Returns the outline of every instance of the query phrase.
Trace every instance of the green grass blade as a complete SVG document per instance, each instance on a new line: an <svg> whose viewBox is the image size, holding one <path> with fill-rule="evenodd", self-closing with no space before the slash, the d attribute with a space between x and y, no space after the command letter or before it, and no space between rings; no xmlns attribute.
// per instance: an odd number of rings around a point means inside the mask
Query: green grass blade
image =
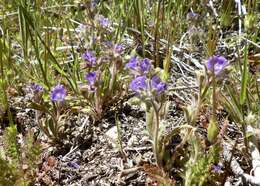
<svg viewBox="0 0 260 186"><path fill-rule="evenodd" d="M242 106L245 102L246 98L246 92L248 79L249 75L248 64L247 58L248 52L248 47L246 46L245 48L243 66L242 78L241 83L240 99L240 103Z"/></svg>

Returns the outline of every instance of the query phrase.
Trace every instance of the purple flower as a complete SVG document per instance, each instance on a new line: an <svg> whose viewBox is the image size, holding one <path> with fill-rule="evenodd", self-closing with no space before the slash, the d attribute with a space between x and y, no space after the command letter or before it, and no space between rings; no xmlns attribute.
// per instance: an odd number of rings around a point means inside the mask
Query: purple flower
<svg viewBox="0 0 260 186"><path fill-rule="evenodd" d="M43 87L33 82L32 84L31 82L31 87L34 92L38 92L43 91Z"/></svg>
<svg viewBox="0 0 260 186"><path fill-rule="evenodd" d="M207 62L207 69L212 72L214 71L215 75L217 75L221 74L227 65L229 64L226 58L222 56L213 56L209 58Z"/></svg>
<svg viewBox="0 0 260 186"><path fill-rule="evenodd" d="M138 57L134 56L134 58L133 56L125 66L126 69L129 69L135 71L134 74L136 75L143 75L149 73L150 69L151 71L152 65L150 60L146 58L142 60L141 61ZM136 73L137 71L137 74Z"/></svg>
<svg viewBox="0 0 260 186"><path fill-rule="evenodd" d="M150 71L151 67L151 63L149 59L146 58L142 60L140 64L140 66L142 73L146 73Z"/></svg>
<svg viewBox="0 0 260 186"><path fill-rule="evenodd" d="M96 0L91 0L91 9L93 9L97 7L98 3L98 1Z"/></svg>
<svg viewBox="0 0 260 186"><path fill-rule="evenodd" d="M222 165L218 164L217 165L213 165L212 168L213 172L218 173L220 173L223 167Z"/></svg>
<svg viewBox="0 0 260 186"><path fill-rule="evenodd" d="M64 101L65 98L67 93L66 90L63 85L59 85L59 84L55 86L52 91L50 96L52 101L56 102L60 102Z"/></svg>
<svg viewBox="0 0 260 186"><path fill-rule="evenodd" d="M103 17L105 16L100 16L99 20L99 24L104 28L108 27L110 23L108 18Z"/></svg>
<svg viewBox="0 0 260 186"><path fill-rule="evenodd" d="M160 78L157 76L153 76L153 78L151 80L151 84L152 88L154 88L158 94L160 94L167 89L167 87L166 83L162 82Z"/></svg>
<svg viewBox="0 0 260 186"><path fill-rule="evenodd" d="M114 52L118 54L122 53L124 49L123 45L119 44L116 44L114 47Z"/></svg>
<svg viewBox="0 0 260 186"><path fill-rule="evenodd" d="M138 59L135 55L134 58L133 56L125 66L126 70L127 69L137 70L138 66Z"/></svg>
<svg viewBox="0 0 260 186"><path fill-rule="evenodd" d="M87 63L88 61L87 66L91 67L96 64L96 57L94 56L94 52L92 51L87 51L81 56Z"/></svg>
<svg viewBox="0 0 260 186"><path fill-rule="evenodd" d="M137 77L131 81L130 85L130 89L131 89L136 92L138 93L143 90L146 90L147 88L146 77L144 76L139 76Z"/></svg>
<svg viewBox="0 0 260 186"><path fill-rule="evenodd" d="M187 15L187 17L191 19L196 18L200 15L198 14L193 12L189 12Z"/></svg>
<svg viewBox="0 0 260 186"><path fill-rule="evenodd" d="M86 74L85 77L85 78L92 87L94 84L95 84L97 76L96 72L90 72Z"/></svg>
<svg viewBox="0 0 260 186"><path fill-rule="evenodd" d="M81 24L74 30L78 33L83 33L86 29L87 27L85 25Z"/></svg>

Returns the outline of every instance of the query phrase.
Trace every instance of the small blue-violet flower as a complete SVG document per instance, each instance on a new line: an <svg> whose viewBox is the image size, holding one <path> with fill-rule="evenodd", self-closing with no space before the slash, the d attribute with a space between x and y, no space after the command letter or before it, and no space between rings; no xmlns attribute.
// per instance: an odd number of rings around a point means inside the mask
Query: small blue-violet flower
<svg viewBox="0 0 260 186"><path fill-rule="evenodd" d="M81 24L75 29L76 33L82 33L86 30L87 26L86 26L82 24Z"/></svg>
<svg viewBox="0 0 260 186"><path fill-rule="evenodd" d="M207 69L212 72L214 72L215 75L217 75L221 74L227 65L229 64L226 58L222 56L213 56L209 58L206 65L207 65Z"/></svg>
<svg viewBox="0 0 260 186"><path fill-rule="evenodd" d="M167 87L166 83L162 82L160 78L157 76L153 76L151 80L151 84L152 88L156 90L157 94L160 94L167 89Z"/></svg>
<svg viewBox="0 0 260 186"><path fill-rule="evenodd" d="M52 101L57 102L63 102L65 99L67 92L63 85L58 84L58 85L55 86L52 91L50 97Z"/></svg>
<svg viewBox="0 0 260 186"><path fill-rule="evenodd" d="M110 23L108 18L103 17L105 16L100 16L99 20L99 24L104 28L108 27Z"/></svg>
<svg viewBox="0 0 260 186"><path fill-rule="evenodd" d="M131 81L130 85L130 89L138 93L143 90L146 90L147 88L146 77L144 76L139 76L137 77Z"/></svg>
<svg viewBox="0 0 260 186"><path fill-rule="evenodd" d="M114 48L114 52L118 54L121 54L124 50L124 46L121 44L115 44Z"/></svg>
<svg viewBox="0 0 260 186"><path fill-rule="evenodd" d="M220 173L222 170L223 166L219 164L215 165L213 165L212 168L213 172L218 173Z"/></svg>
<svg viewBox="0 0 260 186"><path fill-rule="evenodd" d="M191 19L197 18L199 15L199 14L193 12L189 12L187 15L188 18Z"/></svg>
<svg viewBox="0 0 260 186"><path fill-rule="evenodd" d="M91 9L95 9L97 7L98 3L98 1L96 0L91 0L91 7L90 5Z"/></svg>
<svg viewBox="0 0 260 186"><path fill-rule="evenodd" d="M81 57L87 62L87 66L90 67L91 67L96 64L96 57L94 56L94 52L92 51L86 51Z"/></svg>
<svg viewBox="0 0 260 186"><path fill-rule="evenodd" d="M43 91L43 87L33 82L32 84L31 82L31 87L34 92L38 92Z"/></svg>
<svg viewBox="0 0 260 186"><path fill-rule="evenodd" d="M88 81L89 85L93 86L95 84L97 76L96 72L90 72L85 75L85 79Z"/></svg>
<svg viewBox="0 0 260 186"><path fill-rule="evenodd" d="M135 55L134 58L133 56L125 66L126 69L137 70L138 66L139 59L138 61L138 59Z"/></svg>
<svg viewBox="0 0 260 186"><path fill-rule="evenodd" d="M145 58L146 59L143 59L140 63L141 72L144 73L148 73L150 71L151 67L151 61L149 59Z"/></svg>

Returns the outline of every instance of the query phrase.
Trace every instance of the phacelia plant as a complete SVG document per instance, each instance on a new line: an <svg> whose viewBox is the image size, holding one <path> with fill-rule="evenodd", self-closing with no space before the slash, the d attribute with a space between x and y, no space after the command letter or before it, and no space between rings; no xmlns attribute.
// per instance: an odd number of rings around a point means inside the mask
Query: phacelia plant
<svg viewBox="0 0 260 186"><path fill-rule="evenodd" d="M129 72L130 76L133 78L129 84L129 88L136 93L137 98L139 98L145 104L146 108L146 126L149 134L153 142L153 149L156 162L159 167L162 167L162 162L163 158L161 154L164 154L160 152L161 146L160 148L161 144L159 132L161 130L160 125L161 122L165 116L166 113L164 113L166 105L166 98L167 84L161 80L161 79L158 75L153 68L150 60L146 58L142 60L135 56L131 58L125 67Z"/></svg>
<svg viewBox="0 0 260 186"><path fill-rule="evenodd" d="M82 56L84 62L83 67L84 75L84 82L80 84L80 89L83 96L85 100L87 107L88 113L91 114L92 118L96 121L100 120L108 106L112 104L121 98L125 94L124 87L124 81L120 78L123 78L124 73L123 64L123 55L124 48L122 44L116 44L110 48L106 49L100 53L100 56L95 55L93 51L86 51Z"/></svg>
<svg viewBox="0 0 260 186"><path fill-rule="evenodd" d="M33 99L31 100L30 107L34 108L36 111L36 121L39 125L40 129L44 132L45 136L46 134L51 141L52 142L57 143L61 142L62 138L62 131L63 119L65 116L63 113L63 109L65 105L65 99L67 95L67 91L64 85L59 84L54 87L53 88L49 94L49 99L46 98L44 100L43 95L44 89L39 85L38 85L34 83L31 85L31 89L33 94ZM47 117L42 118L41 115L45 112L46 116ZM51 105L49 102L49 100L53 103Z"/></svg>

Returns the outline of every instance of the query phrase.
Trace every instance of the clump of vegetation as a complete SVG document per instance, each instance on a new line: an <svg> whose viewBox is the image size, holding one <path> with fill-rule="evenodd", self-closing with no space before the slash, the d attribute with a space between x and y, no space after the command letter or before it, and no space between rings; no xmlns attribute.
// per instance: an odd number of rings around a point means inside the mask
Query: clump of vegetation
<svg viewBox="0 0 260 186"><path fill-rule="evenodd" d="M6 128L4 132L3 139L3 149L1 149L0 160L0 164L1 168L0 173L1 173L0 180L1 185L29 185L33 183L34 177L38 168L39 161L41 150L40 144L34 141L34 137L31 132L21 139L22 143L18 143L16 125L11 126Z"/></svg>
<svg viewBox="0 0 260 186"><path fill-rule="evenodd" d="M68 161L70 155L78 150L77 157L86 163L94 162L83 156L85 150L96 146L91 143L103 143L109 127L113 128L111 121L115 115L117 133L110 135L118 138L122 160L117 167L121 172L119 179L141 169L147 176L145 182L160 185L232 185L230 178L238 179L241 185L259 184L259 164L260 81L260 45L260 17L259 13L260 3L256 0L235 1L227 0L214 1L210 0L165 0L161 1L147 0L71 1L50 0L44 1L11 0L0 3L0 104L0 137L3 141L0 147L0 185L28 185L33 184L38 165L44 162L38 162L42 152L41 145L47 146L47 154L59 157L60 162ZM152 157L143 157L144 152L128 147L133 141L124 136L124 130L131 130L129 114L136 108L134 116L141 115L145 121L144 131L130 132L139 137L144 135L148 137L144 149L152 152ZM77 162L70 162L67 166L80 167ZM132 151L138 152L133 161L128 161L133 155ZM65 176L67 180L73 180L70 176ZM103 122L110 122L103 128ZM122 125L121 119L128 124Z"/></svg>

